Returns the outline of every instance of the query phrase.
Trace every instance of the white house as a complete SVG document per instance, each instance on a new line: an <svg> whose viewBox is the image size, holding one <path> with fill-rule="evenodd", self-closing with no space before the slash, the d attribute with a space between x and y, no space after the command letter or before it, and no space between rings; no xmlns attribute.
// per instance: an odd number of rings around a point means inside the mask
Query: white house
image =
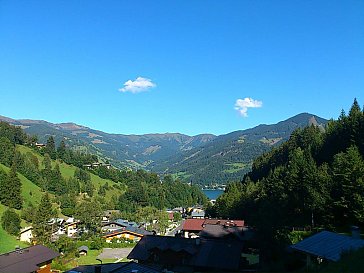
<svg viewBox="0 0 364 273"><path fill-rule="evenodd" d="M27 227L21 230L19 234L20 241L22 241L26 242L31 243L31 242L33 238L33 234L32 232L33 228L34 227L31 226Z"/></svg>

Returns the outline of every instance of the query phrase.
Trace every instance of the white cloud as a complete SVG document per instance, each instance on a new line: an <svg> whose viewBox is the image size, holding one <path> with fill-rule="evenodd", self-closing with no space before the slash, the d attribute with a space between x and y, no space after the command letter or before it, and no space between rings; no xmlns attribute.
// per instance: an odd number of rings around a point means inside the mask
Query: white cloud
<svg viewBox="0 0 364 273"><path fill-rule="evenodd" d="M237 110L240 114L241 116L246 117L249 115L247 114L248 108L258 108L262 107L262 101L255 100L247 97L248 98L241 99L237 99L235 105L235 110Z"/></svg>
<svg viewBox="0 0 364 273"><path fill-rule="evenodd" d="M119 89L119 91L125 93L125 92L138 93L146 91L150 89L151 88L156 87L156 84L152 82L152 80L145 78L141 77L137 77L134 81L130 80L129 80L124 83L124 87Z"/></svg>

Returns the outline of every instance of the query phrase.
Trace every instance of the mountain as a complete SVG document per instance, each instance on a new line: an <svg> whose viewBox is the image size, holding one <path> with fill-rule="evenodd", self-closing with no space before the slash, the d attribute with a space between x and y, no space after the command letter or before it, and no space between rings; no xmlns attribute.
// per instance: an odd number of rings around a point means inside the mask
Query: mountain
<svg viewBox="0 0 364 273"><path fill-rule="evenodd" d="M317 116L307 113L302 113L276 124L268 125L263 124L250 129L237 131L217 137L205 145L193 149L173 156L162 162L155 162L150 166L153 171L164 173L171 173L181 178L191 182L203 185L220 184L235 180L241 180L245 174L250 170L253 160L260 155L287 140L293 131L298 128L302 128L313 124L323 130L328 121Z"/></svg>
<svg viewBox="0 0 364 273"><path fill-rule="evenodd" d="M270 125L263 124L250 129L237 131L224 135L217 136L210 134L203 134L195 136L190 136L177 133L134 135L110 134L73 123L66 123L54 124L46 121L34 120L16 120L6 117L0 116L0 119L22 127L27 134L38 136L39 142L45 143L49 136L53 135L58 143L64 138L68 145L80 150L96 154L104 160L109 160L114 166L123 167L142 168L165 174L172 174L184 180L202 185L215 184L222 184L228 181L241 179L245 173L250 170L253 159L277 145L288 139L290 135L295 129L300 128L313 124L323 129L328 121L310 113L302 113L283 121Z"/></svg>
<svg viewBox="0 0 364 273"><path fill-rule="evenodd" d="M6 117L0 116L0 119L14 125L20 126L28 134L38 136L38 142L45 143L50 135L54 136L57 144L64 139L68 145L80 150L96 154L106 160L108 160L114 165L119 167L148 168L148 165L155 161L163 161L173 154L179 153L193 149L203 145L213 140L216 136L209 134L203 134L195 136L189 136L177 133L156 134L134 135L110 134L73 123L64 123L54 124L46 121L38 120L16 120Z"/></svg>

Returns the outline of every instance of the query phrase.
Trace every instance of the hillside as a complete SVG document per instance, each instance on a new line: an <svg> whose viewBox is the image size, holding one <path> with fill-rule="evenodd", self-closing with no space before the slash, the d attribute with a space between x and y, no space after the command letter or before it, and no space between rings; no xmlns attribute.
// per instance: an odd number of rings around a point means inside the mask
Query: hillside
<svg viewBox="0 0 364 273"><path fill-rule="evenodd" d="M212 141L203 146L176 155L169 158L163 162L159 161L152 165L152 170L158 172L175 174L183 179L199 184L220 184L229 181L242 179L243 175L251 170L253 160L265 152L289 139L290 134L296 129L305 127L313 124L323 130L328 121L308 113L303 113L275 124L269 125L260 125L250 129L233 132L228 134L219 136Z"/></svg>
<svg viewBox="0 0 364 273"><path fill-rule="evenodd" d="M135 168L145 168L152 162L159 160L164 160L172 154L193 149L213 140L216 136L209 134L205 134L194 136L189 136L177 133L156 134L134 135L110 134L72 123L66 123L54 124L49 122L37 120L16 120L6 117L0 116L0 120L19 126L28 134L38 136L40 142L45 143L50 135L54 136L57 144L64 138L68 145L80 150L89 152L110 161L116 166L120 167L127 166Z"/></svg>
<svg viewBox="0 0 364 273"><path fill-rule="evenodd" d="M260 125L251 129L236 131L225 135L217 136L206 134L191 136L176 133L137 135L110 134L72 123L53 124L45 121L31 120L17 120L0 116L0 120L4 120L12 124L20 126L29 134L38 136L40 142L45 143L49 136L53 135L58 143L63 139L75 149L86 151L96 154L103 160L108 160L115 166L121 167L126 166L138 169L142 168L164 174L172 174L176 177L196 184L207 185L216 183L223 184L229 181L241 179L245 173L251 170L252 160L288 139L290 134L296 129L313 124L323 129L328 121L311 114L303 113L276 124L268 125Z"/></svg>

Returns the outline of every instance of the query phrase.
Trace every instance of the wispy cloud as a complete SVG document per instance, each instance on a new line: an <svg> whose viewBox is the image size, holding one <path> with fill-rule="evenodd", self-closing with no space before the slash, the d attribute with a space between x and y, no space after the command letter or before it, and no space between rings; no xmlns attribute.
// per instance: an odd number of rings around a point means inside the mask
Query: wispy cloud
<svg viewBox="0 0 364 273"><path fill-rule="evenodd" d="M237 110L240 114L240 115L244 117L248 117L247 110L248 112L248 108L258 108L262 107L262 101L252 99L247 97L248 98L241 99L237 99L235 105L235 110Z"/></svg>
<svg viewBox="0 0 364 273"><path fill-rule="evenodd" d="M154 87L156 87L156 84L151 81L150 79L141 77L137 77L134 81L130 80L129 80L124 83L124 87L119 89L119 91L124 93L126 92L137 93L144 92Z"/></svg>

